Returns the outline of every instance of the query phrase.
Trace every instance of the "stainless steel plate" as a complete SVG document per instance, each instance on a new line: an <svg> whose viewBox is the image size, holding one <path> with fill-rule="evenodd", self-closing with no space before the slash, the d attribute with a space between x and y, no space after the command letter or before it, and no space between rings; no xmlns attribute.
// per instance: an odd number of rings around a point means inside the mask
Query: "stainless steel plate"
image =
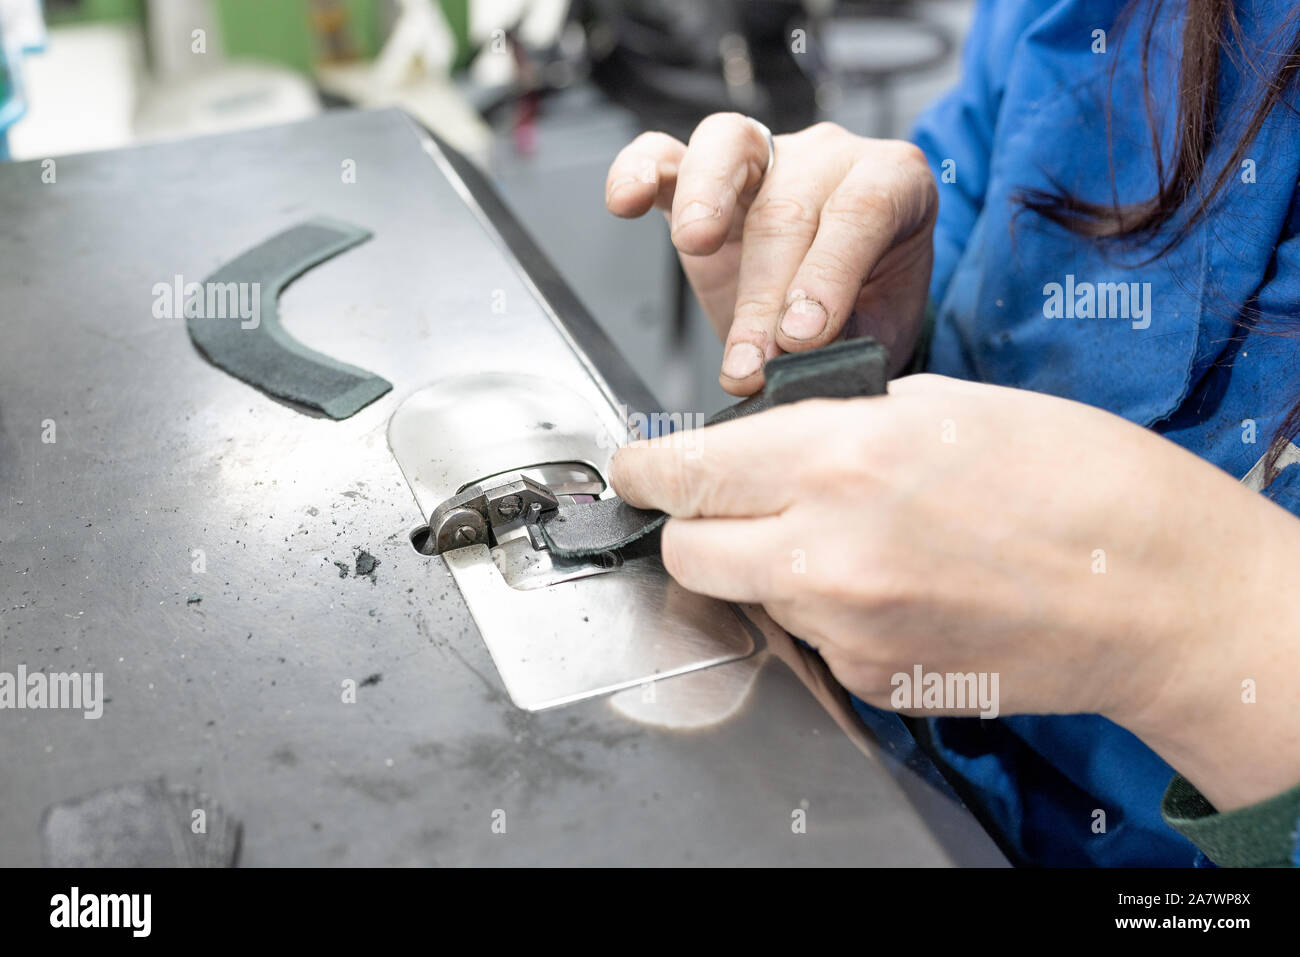
<svg viewBox="0 0 1300 957"><path fill-rule="evenodd" d="M513 702L528 711L541 710L742 658L755 650L753 626L731 605L688 592L671 579L657 556L574 563L555 561L524 534L496 546L472 545L443 554ZM448 498L490 476L506 481L522 473L539 480L567 476L569 493L611 495L602 478L626 425L612 407L596 407L562 385L542 377L502 373L444 379L410 396L393 414L388 431L389 444L425 517Z"/></svg>

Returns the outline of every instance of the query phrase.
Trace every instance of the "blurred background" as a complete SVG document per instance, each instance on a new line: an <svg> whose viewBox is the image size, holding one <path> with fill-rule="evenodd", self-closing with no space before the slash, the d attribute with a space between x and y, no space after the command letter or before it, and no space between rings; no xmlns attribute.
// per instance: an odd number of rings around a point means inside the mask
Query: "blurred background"
<svg viewBox="0 0 1300 957"><path fill-rule="evenodd" d="M918 112L956 81L959 52L974 0L44 0L0 0L0 159L34 159L294 121L334 108L400 106L482 167L576 292L669 409L712 412L729 402L715 382L722 351L681 277L661 215L628 224L603 212L606 167L617 151L640 131L660 128L685 140L700 118L715 111L734 110L756 116L780 134L829 118L864 136L905 136Z"/></svg>

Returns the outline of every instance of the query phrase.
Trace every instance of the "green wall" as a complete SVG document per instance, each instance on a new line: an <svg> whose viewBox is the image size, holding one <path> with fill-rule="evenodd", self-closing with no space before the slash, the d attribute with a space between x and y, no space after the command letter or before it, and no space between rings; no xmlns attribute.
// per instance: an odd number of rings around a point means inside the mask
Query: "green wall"
<svg viewBox="0 0 1300 957"><path fill-rule="evenodd" d="M230 56L273 60L306 73L311 71L316 56L315 41L308 27L309 0L215 0L226 51ZM80 0L77 9L70 11L61 5L47 9L47 19L53 25L70 22L133 19L141 19L144 0ZM344 0L354 43L361 56L374 57L381 44L381 0ZM468 0L439 0L457 39L460 65L466 61L468 53Z"/></svg>

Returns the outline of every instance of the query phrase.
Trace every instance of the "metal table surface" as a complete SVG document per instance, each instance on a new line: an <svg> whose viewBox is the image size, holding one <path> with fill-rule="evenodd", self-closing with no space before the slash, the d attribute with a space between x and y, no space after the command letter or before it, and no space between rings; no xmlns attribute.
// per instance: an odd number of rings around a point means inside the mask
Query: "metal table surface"
<svg viewBox="0 0 1300 957"><path fill-rule="evenodd" d="M547 311L576 310L554 278L526 271L476 205L498 202L478 184L466 185L428 137L400 112L337 113L292 126L59 159L50 183L40 162L0 165L0 670L102 671L106 704L98 721L70 711L0 710L0 865L41 863L40 816L49 805L113 785L156 778L204 790L244 823L240 865L554 864L939 864L1004 862L990 839L922 761L883 754L856 723L818 661L777 632L752 659L661 682L659 714L638 705L634 691L531 714L512 705L442 559L417 554L407 536L422 517L385 441L385 424L401 400L439 376L483 369L546 369L579 390L596 390L591 355L610 351L585 316L573 319L574 351ZM281 229L321 214L373 229L374 239L314 269L280 298L285 329L309 346L389 378L394 390L344 422L311 416L261 394L207 363L188 341L183 320L153 317L155 283L206 277L215 267ZM375 578L340 577L334 561L352 563L359 548L379 558ZM623 373L607 380L617 391L644 388ZM355 704L341 700L344 680L361 682ZM339 175L345 159L355 161L355 183ZM506 834L492 828L496 811L505 811ZM207 571L194 572L194 550L202 550ZM802 809L807 833L791 827ZM56 441L41 441L51 419Z"/></svg>

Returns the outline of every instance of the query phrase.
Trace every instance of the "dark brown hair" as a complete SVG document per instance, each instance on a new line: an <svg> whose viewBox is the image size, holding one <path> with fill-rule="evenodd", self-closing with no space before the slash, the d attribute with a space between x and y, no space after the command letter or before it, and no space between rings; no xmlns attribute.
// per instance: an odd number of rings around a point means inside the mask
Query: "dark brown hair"
<svg viewBox="0 0 1300 957"><path fill-rule="evenodd" d="M1090 202L1061 190L1024 189L1015 197L1022 206L1076 233L1100 241L1153 241L1169 227L1153 258L1163 256L1189 235L1237 171L1268 116L1280 104L1292 108L1285 98L1300 70L1300 38L1294 30L1300 11L1290 14L1271 39L1287 43L1284 50L1269 50L1270 64L1245 57L1246 40L1232 0L1188 0L1182 31L1182 57L1177 80L1177 139L1171 163L1166 167L1150 80L1149 65L1153 34L1165 0L1129 0L1116 25L1115 34L1122 32L1141 8L1145 8L1141 47L1142 97L1156 165L1157 191L1148 200L1121 205L1114 191L1114 152L1111 140L1111 94L1107 91L1106 132L1112 187L1111 203ZM1254 101L1232 153L1218 171L1205 169L1221 115L1218 90L1224 56L1241 55L1238 67L1243 79L1243 95ZM1296 401L1271 441L1267 455L1267 481L1276 474L1276 459L1300 428L1300 403ZM1261 328L1259 312L1250 305L1233 319L1246 328ZM1248 77L1255 76L1254 89L1247 93ZM1113 81L1117 61L1111 65L1111 85Z"/></svg>

